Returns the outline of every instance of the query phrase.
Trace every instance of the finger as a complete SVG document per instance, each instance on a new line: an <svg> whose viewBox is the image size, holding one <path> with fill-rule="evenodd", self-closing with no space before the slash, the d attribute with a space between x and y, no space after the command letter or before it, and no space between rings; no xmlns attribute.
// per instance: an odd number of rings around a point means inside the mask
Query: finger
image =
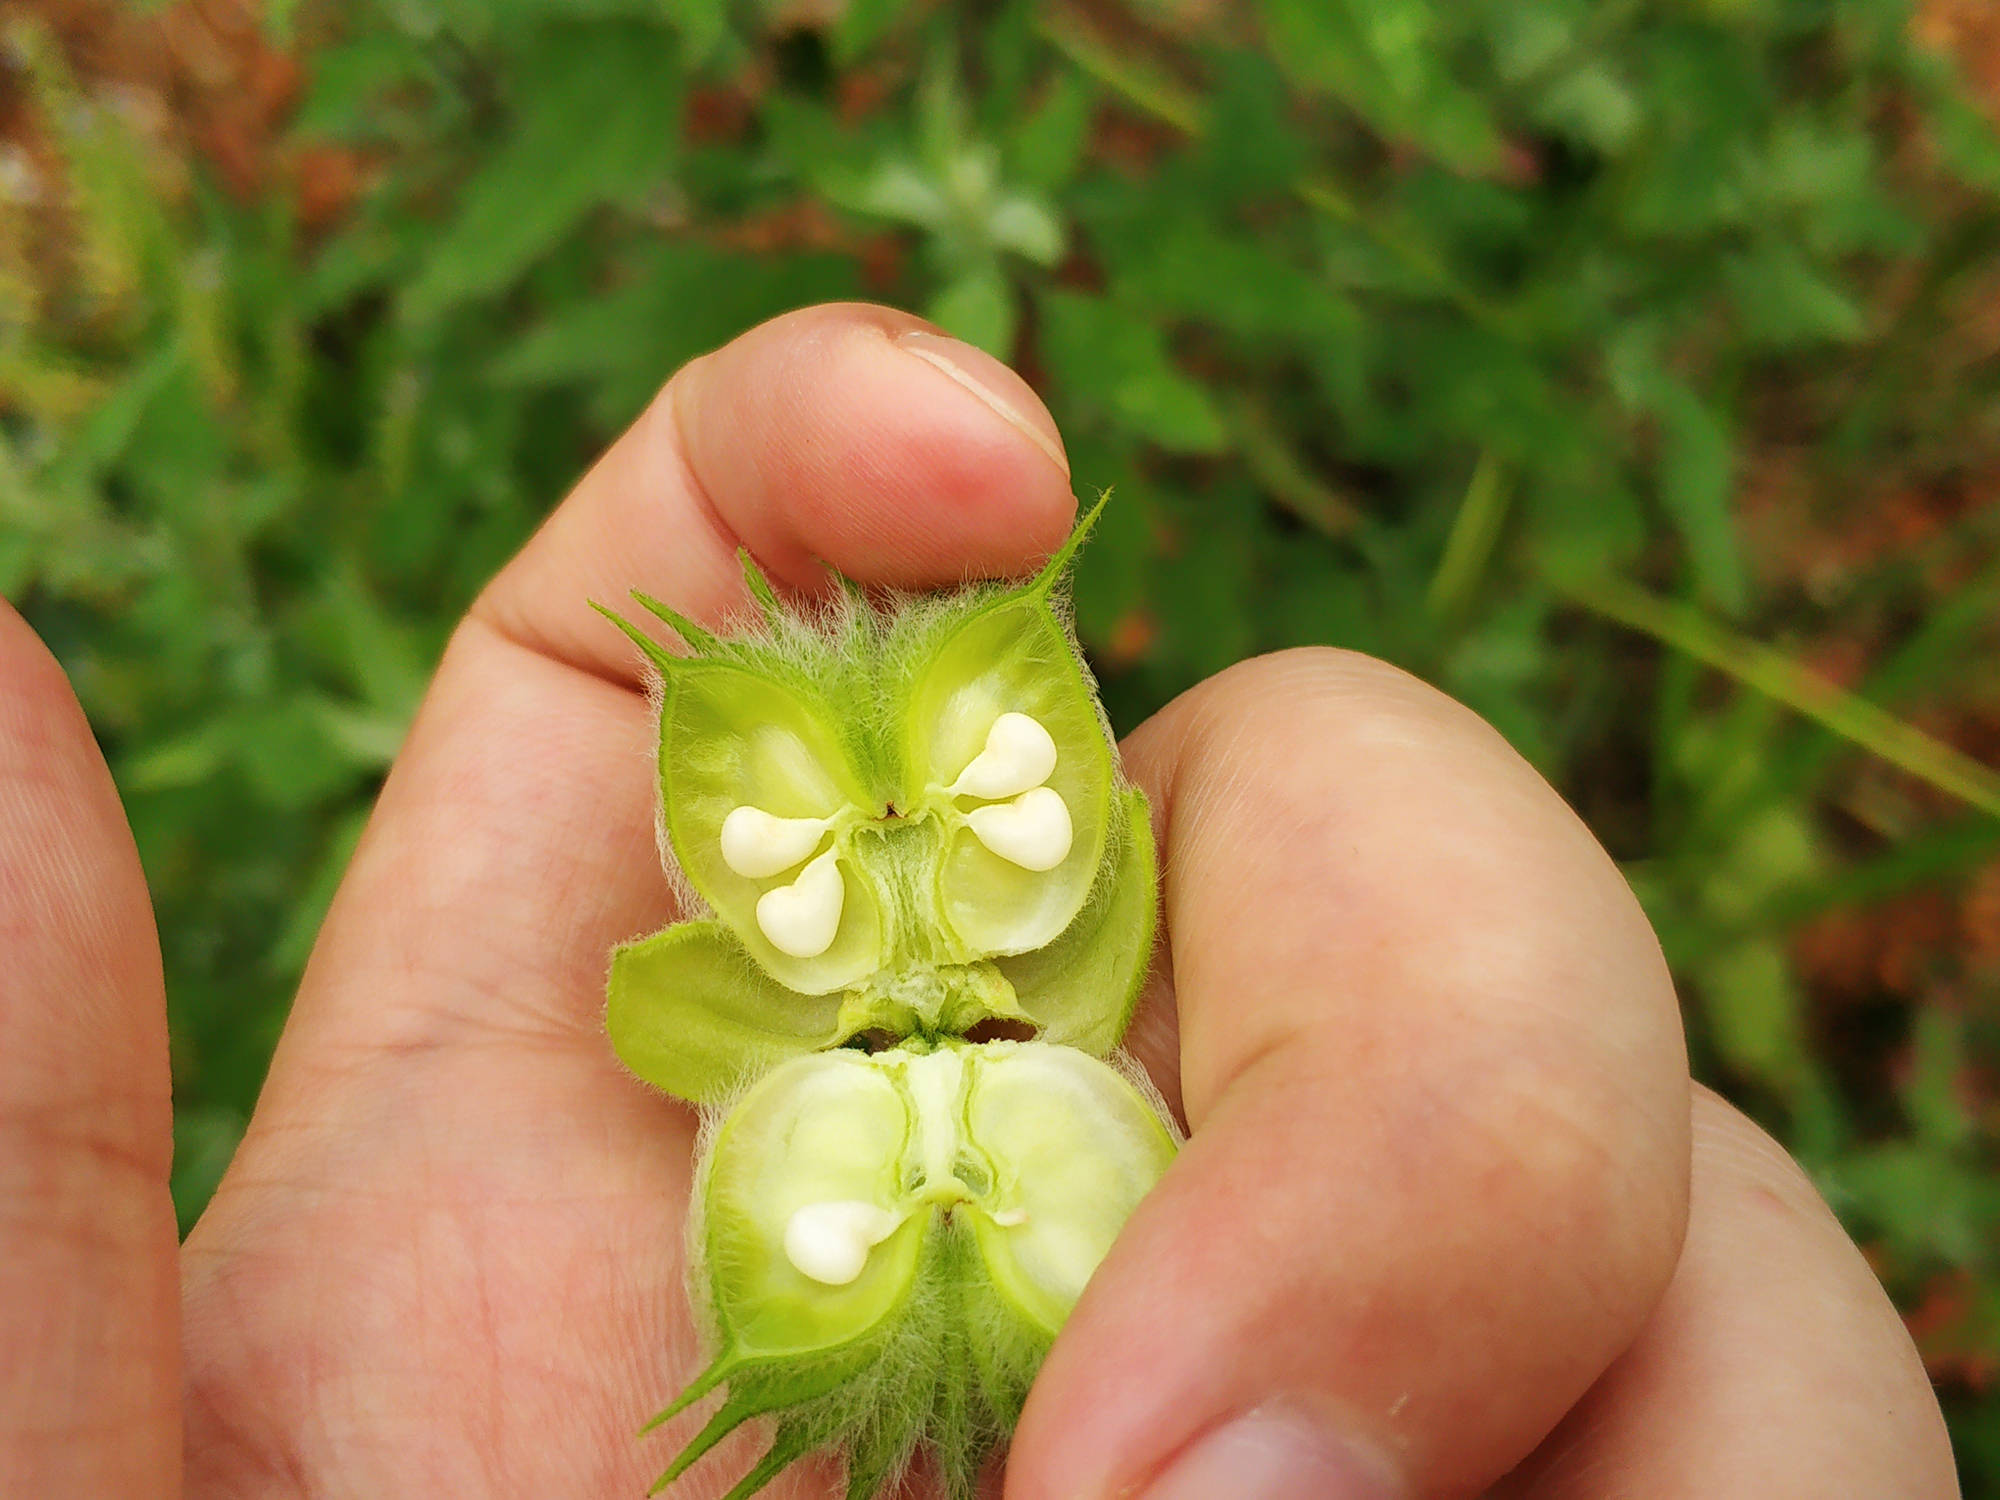
<svg viewBox="0 0 2000 1500"><path fill-rule="evenodd" d="M682 370L628 433L604 455L530 546L489 588L477 611L503 633L546 654L625 681L637 676L630 648L582 605L588 598L620 603L634 587L658 595L698 620L714 622L746 601L735 551L744 546L780 581L805 591L825 586L824 563L866 583L922 588L1020 572L1060 544L1074 511L1068 468L1053 420L1021 377L991 356L890 308L842 304L811 308L767 323Z"/></svg>
<svg viewBox="0 0 2000 1500"><path fill-rule="evenodd" d="M174 1215L167 1190L171 1137L166 1027L158 953L144 881L114 787L61 670L17 614L0 603L0 1047L0 1495L166 1495L179 1493L179 1437Z"/></svg>
<svg viewBox="0 0 2000 1500"><path fill-rule="evenodd" d="M1614 866L1548 786L1475 716L1399 672L1343 653L1308 650L1248 663L1185 695L1132 738L1129 763L1157 797L1188 1146L1121 1236L1061 1335L1025 1410L1010 1470L1011 1500L1100 1497L1468 1495L1520 1462L1635 1334L1669 1278L1682 1231L1687 1171L1687 1081L1674 998L1655 941Z"/></svg>
<svg viewBox="0 0 2000 1500"><path fill-rule="evenodd" d="M1641 1335L1534 1456L1496 1492L1495 1500L1601 1500L1608 1496L1644 1496L1651 1500L1812 1500L1831 1495L1863 1495L1888 1500L1951 1500L1959 1493L1942 1414L1909 1335L1867 1264L1804 1174L1776 1142L1729 1105L1702 1089L1695 1097L1692 1201L1687 1242L1668 1293Z"/></svg>

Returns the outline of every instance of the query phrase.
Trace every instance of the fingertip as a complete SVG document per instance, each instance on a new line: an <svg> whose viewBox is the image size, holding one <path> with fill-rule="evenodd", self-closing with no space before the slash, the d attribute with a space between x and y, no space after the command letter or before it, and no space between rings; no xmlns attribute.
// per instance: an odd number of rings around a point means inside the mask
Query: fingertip
<svg viewBox="0 0 2000 1500"><path fill-rule="evenodd" d="M898 311L862 303L808 308L766 323L684 370L674 383L672 409L689 469L724 521L773 573L796 588L817 588L823 564L864 582L918 589L1026 571L1061 544L1076 510L1055 421L1023 378L993 357Z"/></svg>
<svg viewBox="0 0 2000 1500"><path fill-rule="evenodd" d="M632 682L638 670L626 643L585 605L590 599L616 604L635 590L657 595L699 622L714 623L749 604L735 552L745 546L774 580L801 593L825 591L828 566L863 584L920 589L1030 573L1061 545L1074 522L1075 502L1053 419L1025 381L1002 364L906 313L863 303L804 308L766 322L680 370L474 605L474 612L514 642L605 677Z"/></svg>

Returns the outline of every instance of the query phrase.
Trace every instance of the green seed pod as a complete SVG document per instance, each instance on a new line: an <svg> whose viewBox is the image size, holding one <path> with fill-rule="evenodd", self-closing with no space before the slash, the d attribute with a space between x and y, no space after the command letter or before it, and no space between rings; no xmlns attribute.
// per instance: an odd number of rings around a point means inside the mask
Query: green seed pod
<svg viewBox="0 0 2000 1500"><path fill-rule="evenodd" d="M1068 568L1096 510L1041 573L1022 587L873 600L850 586L837 604L812 614L788 610L745 558L763 620L755 633L723 641L642 596L641 602L678 631L694 654L677 657L620 620L661 674L659 767L662 845L711 919L669 929L616 951L609 986L609 1029L620 1054L639 1075L686 1099L715 1101L773 1062L878 1029L897 1037L958 1035L989 1018L1027 1023L1043 1039L1105 1055L1123 1030L1149 957L1154 917L1153 848L1143 795L1121 783L1114 746L1063 609Z"/></svg>
<svg viewBox="0 0 2000 1500"><path fill-rule="evenodd" d="M835 1445L848 1454L850 1500L867 1500L892 1480L920 1443L932 1448L950 1494L969 1497L981 1462L1010 1431L1047 1347L1132 1209L1171 1162L1176 1140L1158 1105L1118 1071L1073 1049L1034 1043L950 1043L869 1053L847 1050L791 1059L762 1077L718 1123L698 1175L698 1210L690 1224L692 1274L718 1350L711 1365L656 1422L665 1420L726 1383L727 1399L659 1482L663 1488L748 1417L773 1414L777 1431L767 1455L730 1494L746 1498L805 1451Z"/></svg>

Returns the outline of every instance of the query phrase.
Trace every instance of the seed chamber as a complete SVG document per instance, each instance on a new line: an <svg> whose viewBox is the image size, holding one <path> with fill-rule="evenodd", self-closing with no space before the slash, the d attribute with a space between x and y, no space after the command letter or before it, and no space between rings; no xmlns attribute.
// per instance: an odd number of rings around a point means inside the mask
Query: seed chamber
<svg viewBox="0 0 2000 1500"><path fill-rule="evenodd" d="M712 1111L689 1224L691 1281L710 1336L713 1360L653 1425L722 1390L723 1401L659 1481L664 1488L744 1420L774 1418L772 1445L729 1494L747 1498L802 1453L830 1445L846 1454L850 1500L876 1495L925 1444L953 1497L970 1497L981 1462L1010 1432L1042 1357L1135 1206L1172 1161L1177 1139L1156 1097L1108 1063L1150 962L1156 902L1153 841L1144 796L1121 782L1114 748L1060 596L1095 509L1038 577L1018 587L875 599L850 586L833 607L788 608L745 558L761 621L722 638L641 597L690 649L680 656L618 619L658 672L660 841L696 915L612 954L606 1025L619 1057L644 1080Z"/></svg>

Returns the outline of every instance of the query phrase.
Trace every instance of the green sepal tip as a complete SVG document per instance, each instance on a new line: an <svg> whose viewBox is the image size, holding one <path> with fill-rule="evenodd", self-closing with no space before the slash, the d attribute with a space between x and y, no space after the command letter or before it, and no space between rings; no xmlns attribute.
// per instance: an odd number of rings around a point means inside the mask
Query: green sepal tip
<svg viewBox="0 0 2000 1500"><path fill-rule="evenodd" d="M1020 592L1046 597L1067 578L1081 549L1111 498L1112 488L1107 485L1079 519L1063 543L1047 560L1035 576Z"/></svg>
<svg viewBox="0 0 2000 1500"><path fill-rule="evenodd" d="M635 589L631 597L642 607L668 625L695 651L704 655L732 655L728 643L661 601ZM685 658L675 658L677 663L683 662Z"/></svg>
<svg viewBox="0 0 2000 1500"><path fill-rule="evenodd" d="M746 587L758 605L767 625L776 626L785 614L785 607L768 578L747 548L738 548L737 556Z"/></svg>
<svg viewBox="0 0 2000 1500"><path fill-rule="evenodd" d="M609 621L631 640L646 658L665 675L670 673L682 664L682 660L618 613L597 601L590 601L590 607Z"/></svg>

